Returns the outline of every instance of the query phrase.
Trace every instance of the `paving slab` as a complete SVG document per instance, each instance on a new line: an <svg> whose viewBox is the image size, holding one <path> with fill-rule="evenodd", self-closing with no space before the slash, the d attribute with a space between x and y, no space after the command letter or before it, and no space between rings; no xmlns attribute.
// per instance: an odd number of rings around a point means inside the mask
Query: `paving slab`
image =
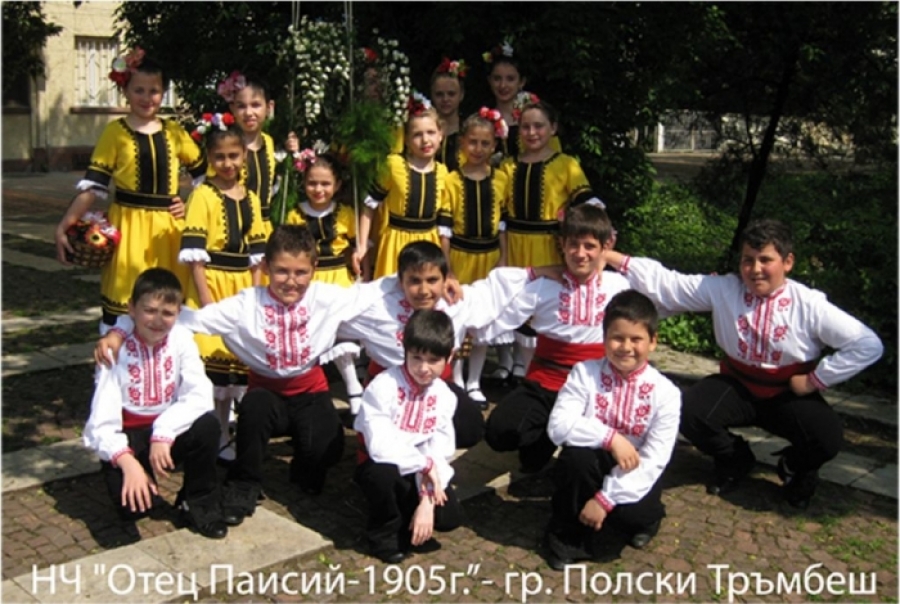
<svg viewBox="0 0 900 604"><path fill-rule="evenodd" d="M40 351L39 352L4 355L0 361L2 364L2 377L6 377L21 374L48 370L58 368L64 366L58 359L54 358Z"/></svg>
<svg viewBox="0 0 900 604"><path fill-rule="evenodd" d="M195 586L199 589L211 586L213 565L225 560L230 561L215 578L226 581L229 573L251 572L285 560L314 553L333 545L331 541L295 522L258 506L254 515L239 526L230 528L228 538L214 542L185 529L82 558L74 562L42 569L13 578L10 593L24 602L165 602L179 595L175 590L177 586ZM51 576L55 577L53 584L45 579ZM4 589L4 602L8 601Z"/></svg>
<svg viewBox="0 0 900 604"><path fill-rule="evenodd" d="M875 469L858 479L850 483L852 487L896 499L898 495L898 468L897 464L890 464Z"/></svg>
<svg viewBox="0 0 900 604"><path fill-rule="evenodd" d="M83 447L78 451L79 439L56 444L65 445L72 448L56 448L54 453L48 452L49 447L45 446L26 449L2 455L2 491L6 492L33 487L44 483L98 471L98 466L92 453ZM67 459L61 453L67 450L72 451L72 457Z"/></svg>
<svg viewBox="0 0 900 604"><path fill-rule="evenodd" d="M16 265L25 267L44 272L56 272L74 270L75 266L66 266L61 264L54 258L40 256L6 248L2 249L2 257L3 261Z"/></svg>
<svg viewBox="0 0 900 604"><path fill-rule="evenodd" d="M52 314L38 317L15 317L3 320L1 328L4 335L15 333L21 331L56 325L66 324L80 322L93 319L99 320L102 316L102 309L99 305L76 312Z"/></svg>
<svg viewBox="0 0 900 604"><path fill-rule="evenodd" d="M896 427L898 423L898 408L897 404L867 395L847 394L838 402L834 404L835 410L843 414L875 421L879 423Z"/></svg>
<svg viewBox="0 0 900 604"><path fill-rule="evenodd" d="M2 232L25 238L55 243L56 224L31 222L4 219L2 222Z"/></svg>
<svg viewBox="0 0 900 604"><path fill-rule="evenodd" d="M73 344L56 346L43 349L42 352L47 355L60 361L66 365L93 364L93 351L97 342L87 342L85 343Z"/></svg>
<svg viewBox="0 0 900 604"><path fill-rule="evenodd" d="M0 585L0 600L6 604L30 604L38 601L28 592L11 579L2 582Z"/></svg>
<svg viewBox="0 0 900 604"><path fill-rule="evenodd" d="M820 478L844 486L850 485L869 474L880 465L876 460L845 452L840 452L837 457L826 464L819 470ZM897 483L895 474L890 496L897 499ZM877 492L870 489L865 489L871 492Z"/></svg>

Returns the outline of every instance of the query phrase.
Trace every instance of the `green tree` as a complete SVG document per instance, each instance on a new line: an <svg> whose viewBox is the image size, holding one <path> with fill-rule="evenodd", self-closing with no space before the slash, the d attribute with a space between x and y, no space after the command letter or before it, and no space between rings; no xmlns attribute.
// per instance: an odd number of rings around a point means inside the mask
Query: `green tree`
<svg viewBox="0 0 900 604"><path fill-rule="evenodd" d="M48 38L62 32L62 27L47 21L40 2L12 1L2 3L2 33L3 37L2 48L3 73L2 95L5 100L14 88L22 85L26 77L34 78L43 76L45 68L42 51Z"/></svg>

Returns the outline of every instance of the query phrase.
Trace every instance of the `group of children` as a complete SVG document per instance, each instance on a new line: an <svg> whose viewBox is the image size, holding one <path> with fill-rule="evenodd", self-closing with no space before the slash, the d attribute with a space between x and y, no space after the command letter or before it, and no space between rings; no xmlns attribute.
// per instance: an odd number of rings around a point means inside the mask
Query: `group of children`
<svg viewBox="0 0 900 604"><path fill-rule="evenodd" d="M109 331L98 346L98 382L84 441L98 452L110 492L125 519L145 513L156 503L155 478L184 461L185 481L178 502L196 531L217 539L252 513L262 493L262 463L271 436L292 436L291 480L307 495L319 494L344 450L343 426L332 402L322 363L333 360L345 379L358 438L356 481L369 501L368 541L372 554L389 563L438 546L431 533L459 526L462 517L451 485L453 452L484 440L497 451L518 451L523 472L539 471L562 446L553 471L556 485L547 532L550 565L556 568L591 555L591 538L609 521L627 529L636 548L648 544L664 515L660 479L680 431L716 462L710 493L726 492L751 470L754 459L745 443L727 428L755 423L791 441L778 466L788 503L805 508L815 488L818 468L837 454L841 438L840 421L818 392L850 377L879 358L882 344L871 330L786 276L794 263L789 231L780 223L756 222L743 233L740 276L684 276L612 250L613 228L575 160L555 149L557 116L546 103L532 99L512 115L514 95L525 85L506 46L491 53L497 110L483 109L459 124L456 153L447 150L441 118L432 107L412 112L405 127L405 154L388 157L389 170L371 191L359 218L332 198L341 186L340 166L328 153L314 156L304 170L307 199L274 230L267 217L274 176L273 141L260 129L271 104L263 85L234 73L225 89L238 128L208 131L203 154L181 127L156 117L164 87L161 70L145 56L133 61L124 88L131 112L105 129L75 200L56 232L60 261L69 249L64 230L115 182L110 218L123 232L123 243L103 272L104 331ZM727 355L721 374L702 381L684 394L647 362L656 342L658 309L665 315L689 310L714 312L717 341ZM484 420L479 379L489 342L517 342L518 384ZM233 400L237 407L235 451L221 494L216 480L215 459L227 440ZM438 69L432 89L447 92L443 112L462 96L461 69ZM374 281L356 284L347 264L362 269L372 231L378 230ZM196 186L185 206L177 196L178 161L190 167ZM452 368L454 356L468 337L473 343L467 383ZM506 113L517 121L516 150L496 167L493 157L512 142ZM359 342L371 360L365 389L355 374ZM460 164L452 172L436 159L440 151ZM818 361L825 346L838 351Z"/></svg>

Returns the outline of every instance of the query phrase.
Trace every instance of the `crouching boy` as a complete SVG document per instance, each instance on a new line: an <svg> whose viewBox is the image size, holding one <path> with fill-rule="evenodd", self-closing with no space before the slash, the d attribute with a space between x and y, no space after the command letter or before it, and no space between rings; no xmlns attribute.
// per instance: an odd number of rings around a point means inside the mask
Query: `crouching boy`
<svg viewBox="0 0 900 604"><path fill-rule="evenodd" d="M387 563L399 563L411 550L422 552L437 550L441 545L432 537L433 530L448 531L457 528L462 520L459 503L449 483L454 473L450 461L455 452L454 415L458 399L440 377L452 357L454 341L454 326L448 315L439 310L417 310L411 316L403 332L405 360L403 365L393 367L379 374L365 390L360 411L354 423L360 439L359 462L355 476L368 501L369 513L366 535L371 554Z"/></svg>
<svg viewBox="0 0 900 604"><path fill-rule="evenodd" d="M557 571L579 559L591 558L593 535L609 521L631 535L631 545L639 549L644 547L657 532L665 512L661 499L661 476L670 459L678 434L681 394L677 387L648 363L649 354L656 348L658 315L655 306L647 297L633 290L626 290L615 295L607 306L603 321L605 358L580 362L573 367L550 415L547 434L554 443L563 447L554 470L555 493L552 498L552 516L547 535L548 564Z"/></svg>
<svg viewBox="0 0 900 604"><path fill-rule="evenodd" d="M134 323L134 331L126 337L117 361L110 367L99 366L90 415L83 436L84 444L98 453L108 490L123 520L135 520L147 514L158 499L156 476L167 476L177 463L184 461L184 482L177 501L189 524L204 537L219 539L227 536L227 526L222 519L216 469L220 428L213 411L213 387L205 372L192 332L176 323L182 301L182 290L177 277L167 269L153 268L143 272L134 284L128 311Z"/></svg>

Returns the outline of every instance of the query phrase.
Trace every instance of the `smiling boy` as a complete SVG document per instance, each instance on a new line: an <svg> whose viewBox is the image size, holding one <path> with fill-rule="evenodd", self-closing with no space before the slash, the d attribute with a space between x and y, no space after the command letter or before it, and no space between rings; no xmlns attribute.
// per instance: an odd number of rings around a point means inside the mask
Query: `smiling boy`
<svg viewBox="0 0 900 604"><path fill-rule="evenodd" d="M685 275L663 268L658 262L644 258L632 258L611 250L605 253L606 262L626 275L631 285L651 298L664 313L712 312L716 342L725 354L719 374L708 376L689 389L684 396L680 430L697 448L715 460L715 475L706 490L711 494L723 494L733 489L753 467L756 460L746 441L728 430L732 427L755 425L791 442L781 453L777 471L783 482L783 497L794 507L807 508L816 489L819 468L838 454L843 438L842 421L820 392L848 379L879 359L884 349L874 331L829 302L824 294L787 278L795 263L790 229L781 222L766 219L753 222L741 233L740 275ZM826 346L836 351L822 357Z"/></svg>

